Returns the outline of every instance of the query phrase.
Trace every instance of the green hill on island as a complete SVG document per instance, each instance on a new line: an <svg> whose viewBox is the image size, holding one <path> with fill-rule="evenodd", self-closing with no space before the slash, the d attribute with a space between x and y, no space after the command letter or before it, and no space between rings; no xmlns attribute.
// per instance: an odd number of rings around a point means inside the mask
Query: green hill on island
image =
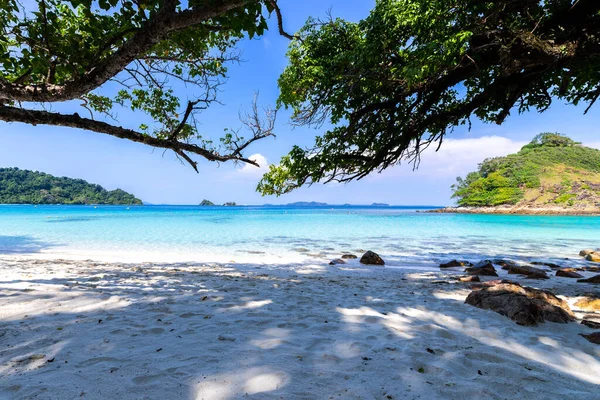
<svg viewBox="0 0 600 400"><path fill-rule="evenodd" d="M469 173L464 179L459 177L456 184L452 186L454 196L459 206L468 206L473 207L507 205L531 206L600 207L600 150L586 147L561 134L555 133L543 133L536 136L531 143L527 144L517 153L502 157L486 159L480 164L477 171Z"/></svg>
<svg viewBox="0 0 600 400"><path fill-rule="evenodd" d="M119 189L108 191L99 185L91 184L81 179L73 179L65 177L55 177L48 174L15 168L0 168L0 204L99 204L122 205L139 205L143 202L131 194Z"/></svg>

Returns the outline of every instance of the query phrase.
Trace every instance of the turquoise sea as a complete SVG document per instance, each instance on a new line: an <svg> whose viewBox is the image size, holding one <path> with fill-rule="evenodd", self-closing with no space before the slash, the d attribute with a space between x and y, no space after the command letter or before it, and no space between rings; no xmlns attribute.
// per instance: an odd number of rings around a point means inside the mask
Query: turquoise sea
<svg viewBox="0 0 600 400"><path fill-rule="evenodd" d="M372 250L382 255L390 267L432 267L443 261L455 258L474 260L492 257L503 257L526 260L561 260L568 257L579 261L578 253L582 248L600 248L600 217L431 214L417 207L371 207L349 206L311 207L256 206L232 207L164 206L63 206L2 205L0 209L0 254L10 254L132 261L198 261L270 263L325 262L346 252L358 254L365 250Z"/></svg>

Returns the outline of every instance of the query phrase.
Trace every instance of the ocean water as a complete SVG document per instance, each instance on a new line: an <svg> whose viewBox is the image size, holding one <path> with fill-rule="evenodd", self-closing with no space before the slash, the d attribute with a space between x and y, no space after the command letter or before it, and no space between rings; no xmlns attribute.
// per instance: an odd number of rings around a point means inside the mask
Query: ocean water
<svg viewBox="0 0 600 400"><path fill-rule="evenodd" d="M485 258L502 257L520 260L563 261L565 257L580 263L579 249L600 247L600 217L556 216L476 215L423 213L424 209L403 207L374 207L342 206L309 208L267 206L241 207L153 206L56 206L4 205L0 208L0 254L17 254L38 256L131 261L174 261L268 263L323 263L347 251L359 255L366 250L378 252L391 267L435 267L440 262L455 258L477 261Z"/></svg>

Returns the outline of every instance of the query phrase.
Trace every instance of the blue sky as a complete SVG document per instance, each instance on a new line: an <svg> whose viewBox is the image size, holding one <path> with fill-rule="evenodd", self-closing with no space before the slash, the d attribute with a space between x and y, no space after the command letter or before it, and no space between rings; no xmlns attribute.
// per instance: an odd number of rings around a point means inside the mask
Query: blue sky
<svg viewBox="0 0 600 400"><path fill-rule="evenodd" d="M425 204L440 205L451 204L449 187L458 175L465 175L486 157L503 155L516 151L540 131L562 132L585 144L600 148L598 105L584 117L582 108L555 103L546 113L540 114L534 112L512 116L501 126L485 124L475 121L471 130L462 127L449 135L440 151L426 153L418 170L414 172L412 166L403 165L346 185L314 185L280 197L263 197L254 191L261 174L261 169L200 161L200 173L196 174L189 166L183 165L171 154L160 150L95 133L64 128L0 123L0 166L37 170L57 175L82 178L110 189L119 188L130 191L148 203L196 204L205 198L216 202L235 201L242 204L281 203L309 200L337 203L369 204L375 202L403 205ZM276 81L287 62L285 56L288 41L279 36L272 20L271 31L259 39L243 41L240 46L244 63L230 67L230 77L220 96L223 106L215 106L202 115L202 129L209 136L218 138L225 127L238 127L238 113L248 107L256 91L260 92L259 103L273 106L278 94ZM287 30L293 32L300 28L309 16L323 16L331 9L332 15L351 20L359 20L367 15L375 2L364 0L280 0ZM277 137L255 143L248 153L264 164L275 163L290 150L293 144L310 145L318 130L290 127L289 113L284 110L278 114ZM135 115L125 115L119 120L122 125L136 128L138 124ZM68 112L82 112L80 108L74 107Z"/></svg>

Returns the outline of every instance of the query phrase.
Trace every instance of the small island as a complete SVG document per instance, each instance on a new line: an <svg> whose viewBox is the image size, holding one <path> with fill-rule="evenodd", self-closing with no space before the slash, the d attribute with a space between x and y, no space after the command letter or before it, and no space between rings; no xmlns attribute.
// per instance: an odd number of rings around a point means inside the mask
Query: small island
<svg viewBox="0 0 600 400"><path fill-rule="evenodd" d="M65 204L82 205L87 204L110 205L141 205L142 201L131 194L119 189L108 191L100 185L91 184L81 179L75 179L64 177L57 177L45 173L14 168L0 168L0 204Z"/></svg>
<svg viewBox="0 0 600 400"><path fill-rule="evenodd" d="M459 177L456 184L451 187L458 206L434 210L431 212L460 213L533 214L588 215L600 215L600 150L586 147L561 134L555 133L543 133L538 135L517 153L506 156L487 159L480 164L477 171L469 173L464 179Z"/></svg>
<svg viewBox="0 0 600 400"><path fill-rule="evenodd" d="M330 206L329 204L320 202L310 201L312 202L298 201L300 202L289 203L284 206L293 207L325 207Z"/></svg>
<svg viewBox="0 0 600 400"><path fill-rule="evenodd" d="M203 206L218 206L218 205L209 200L205 199L198 205ZM223 204L220 206L226 207L237 206L237 203L235 202L227 202Z"/></svg>

